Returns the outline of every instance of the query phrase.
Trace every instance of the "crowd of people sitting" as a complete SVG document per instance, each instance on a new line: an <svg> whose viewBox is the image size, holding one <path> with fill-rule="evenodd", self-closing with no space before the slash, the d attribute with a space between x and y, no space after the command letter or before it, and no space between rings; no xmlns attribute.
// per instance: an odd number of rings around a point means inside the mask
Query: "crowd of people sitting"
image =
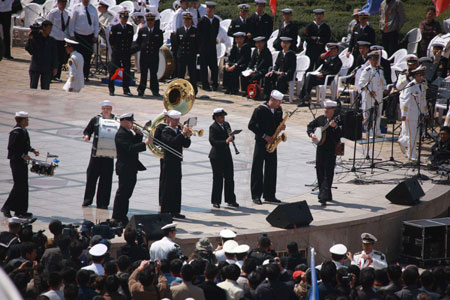
<svg viewBox="0 0 450 300"><path fill-rule="evenodd" d="M7 273L24 299L86 300L169 299L223 300L260 299L301 300L310 299L313 284L318 292L315 300L377 299L400 300L425 300L450 299L450 267L441 266L425 270L413 265L402 266L397 263L388 265L384 254L373 249L376 238L367 232L362 235L363 251L352 255L342 243L330 248L330 258L315 266L318 285L314 284L311 270L304 253L300 251L296 241L287 245L287 254L281 256L273 249L285 247L272 244L270 238L264 234L258 239L255 249L236 242L236 233L229 229L220 231L221 243L215 248L208 238L203 237L196 244L195 250L187 257L179 245L175 243L176 223L163 226L164 237L149 246L143 231L125 227L123 235L126 243L113 254L110 242L99 235L92 236L92 229L88 222L83 223L80 231L55 219L48 225L52 236L48 238L41 232L33 233L30 224L23 224L20 219L10 218L8 231L0 233L0 252L3 270Z"/></svg>

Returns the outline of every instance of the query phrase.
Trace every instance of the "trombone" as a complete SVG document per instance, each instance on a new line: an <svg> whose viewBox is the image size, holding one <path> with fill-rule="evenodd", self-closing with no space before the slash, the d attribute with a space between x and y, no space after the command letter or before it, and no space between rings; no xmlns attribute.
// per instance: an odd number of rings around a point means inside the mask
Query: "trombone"
<svg viewBox="0 0 450 300"><path fill-rule="evenodd" d="M154 143L155 142L163 149L174 155L181 159L183 159L183 154L177 150L171 147L160 140L154 137L147 128L151 126L148 124L152 122L150 120L149 122L144 125L146 126L143 126L135 122L133 122L133 129L137 128L138 129L143 133L146 138L152 138Z"/></svg>

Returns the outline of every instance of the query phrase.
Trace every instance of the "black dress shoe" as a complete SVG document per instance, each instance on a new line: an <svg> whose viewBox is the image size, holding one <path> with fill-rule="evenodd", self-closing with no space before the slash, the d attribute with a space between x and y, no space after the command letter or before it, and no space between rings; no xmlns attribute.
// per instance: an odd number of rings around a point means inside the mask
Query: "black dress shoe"
<svg viewBox="0 0 450 300"><path fill-rule="evenodd" d="M97 209L106 209L107 211L108 207L108 206L101 205L97 205Z"/></svg>
<svg viewBox="0 0 450 300"><path fill-rule="evenodd" d="M227 90L223 93L226 94L232 94L232 92L228 90Z"/></svg>
<svg viewBox="0 0 450 300"><path fill-rule="evenodd" d="M122 94L132 97L133 95L130 91L126 91Z"/></svg>
<svg viewBox="0 0 450 300"><path fill-rule="evenodd" d="M32 213L26 212L16 212L15 215L16 217L21 218L31 218L33 216Z"/></svg>
<svg viewBox="0 0 450 300"><path fill-rule="evenodd" d="M3 214L5 218L11 218L12 216L9 209L1 209L1 211Z"/></svg>
<svg viewBox="0 0 450 300"><path fill-rule="evenodd" d="M259 198L256 198L252 199L253 203L258 205L262 205L262 203L260 199Z"/></svg>
<svg viewBox="0 0 450 300"><path fill-rule="evenodd" d="M14 60L14 57L10 56L6 56L3 58L10 60Z"/></svg>
<svg viewBox="0 0 450 300"><path fill-rule="evenodd" d="M186 218L185 215L183 215L179 213L176 213L172 214L172 216L173 218L184 219Z"/></svg>
<svg viewBox="0 0 450 300"><path fill-rule="evenodd" d="M211 91L211 88L209 87L203 87L203 90L207 91Z"/></svg>
<svg viewBox="0 0 450 300"><path fill-rule="evenodd" d="M138 97L144 97L144 93L140 92L138 93Z"/></svg>
<svg viewBox="0 0 450 300"><path fill-rule="evenodd" d="M154 92L153 95L155 97L161 97L161 94L158 92Z"/></svg>
<svg viewBox="0 0 450 300"><path fill-rule="evenodd" d="M236 202L232 202L234 203L228 203L228 206L231 207L238 208L239 206L240 205Z"/></svg>
<svg viewBox="0 0 450 300"><path fill-rule="evenodd" d="M323 208L324 207L326 206L326 201L319 201L319 202Z"/></svg>
<svg viewBox="0 0 450 300"><path fill-rule="evenodd" d="M215 208L220 208L220 204L214 203L213 206Z"/></svg>
<svg viewBox="0 0 450 300"><path fill-rule="evenodd" d="M90 82L89 78L85 78L85 83L86 83Z"/></svg>
<svg viewBox="0 0 450 300"><path fill-rule="evenodd" d="M114 92L109 92L110 97L111 96L114 96Z"/></svg>
<svg viewBox="0 0 450 300"><path fill-rule="evenodd" d="M234 95L240 95L240 92L236 90L235 91L231 91L231 94Z"/></svg>
<svg viewBox="0 0 450 300"><path fill-rule="evenodd" d="M84 200L82 206L83 207L87 207L91 205L92 205L92 201L86 200Z"/></svg>
<svg viewBox="0 0 450 300"><path fill-rule="evenodd" d="M212 89L213 91L217 91L218 90L218 86L213 86Z"/></svg>
<svg viewBox="0 0 450 300"><path fill-rule="evenodd" d="M281 201L279 199L275 198L271 199L264 199L265 202L276 203L281 203Z"/></svg>

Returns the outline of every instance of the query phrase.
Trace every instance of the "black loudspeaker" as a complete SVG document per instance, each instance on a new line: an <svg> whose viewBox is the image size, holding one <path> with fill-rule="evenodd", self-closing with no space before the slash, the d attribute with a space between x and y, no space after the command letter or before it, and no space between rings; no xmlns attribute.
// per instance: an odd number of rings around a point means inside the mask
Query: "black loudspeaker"
<svg viewBox="0 0 450 300"><path fill-rule="evenodd" d="M133 215L129 222L129 226L135 229L141 225L141 227L145 232L148 240L156 240L160 239L164 236L164 232L160 229L166 225L172 223L172 216L169 214L148 214L144 215Z"/></svg>
<svg viewBox="0 0 450 300"><path fill-rule="evenodd" d="M286 229L294 228L304 226L308 226L313 220L310 210L306 201L299 201L299 202L283 204L278 205L265 219L270 223L271 226L278 227Z"/></svg>
<svg viewBox="0 0 450 300"><path fill-rule="evenodd" d="M345 138L353 141L356 140L360 140L362 137L362 117L361 113L357 113L355 116L355 111L351 110L346 112L344 118L344 126L343 124L344 136ZM356 137L355 134L355 125L356 127Z"/></svg>
<svg viewBox="0 0 450 300"><path fill-rule="evenodd" d="M400 183L385 196L388 200L395 204L404 205L414 205L419 203L419 199L425 194L419 182L415 179L408 179Z"/></svg>

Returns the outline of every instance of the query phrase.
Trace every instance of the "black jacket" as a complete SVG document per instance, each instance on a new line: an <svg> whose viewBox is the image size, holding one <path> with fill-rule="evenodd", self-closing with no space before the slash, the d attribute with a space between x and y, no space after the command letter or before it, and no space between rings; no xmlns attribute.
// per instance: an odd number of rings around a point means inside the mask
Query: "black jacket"
<svg viewBox="0 0 450 300"><path fill-rule="evenodd" d="M19 125L16 125L9 135L8 148L8 154L7 158L13 160L22 160L25 155L28 155L28 152L35 150L30 146L30 140L28 132L26 129L22 129Z"/></svg>
<svg viewBox="0 0 450 300"><path fill-rule="evenodd" d="M206 282L206 281L198 285L203 291L204 292L205 300L226 300L227 298L225 290L219 287L213 282Z"/></svg>
<svg viewBox="0 0 450 300"><path fill-rule="evenodd" d="M262 145L266 145L266 141L264 139L265 136L272 136L275 132L278 126L281 122L283 118L283 112L281 106L272 113L270 109L266 104L262 104L257 107L254 111L249 122L248 127L255 135L255 139L258 144Z"/></svg>
<svg viewBox="0 0 450 300"><path fill-rule="evenodd" d="M273 44L273 46L276 50L280 51L282 50L281 43L281 37L288 37L292 38L290 49L294 51L295 52L297 48L296 46L297 44L299 26L297 22L291 22L285 26L284 27L284 22L281 22L280 26L279 27L278 35Z"/></svg>
<svg viewBox="0 0 450 300"><path fill-rule="evenodd" d="M340 70L342 66L342 62L340 58L337 56L333 57L329 57L324 60L323 59L319 57L318 61L317 62L317 66L318 68L320 65L324 65L320 71L323 75L325 80L325 76L330 75L337 75Z"/></svg>
<svg viewBox="0 0 450 300"><path fill-rule="evenodd" d="M172 46L172 51L177 58L185 56L190 56L195 57L198 52L198 32L196 27L192 26L186 31L184 26L179 27L171 40Z"/></svg>
<svg viewBox="0 0 450 300"><path fill-rule="evenodd" d="M278 280L274 281L270 281L266 278L256 289L256 293L257 299L262 300L281 300L298 299L293 292L293 290L288 287L285 283Z"/></svg>
<svg viewBox="0 0 450 300"><path fill-rule="evenodd" d="M233 37L233 34L237 32L243 32L247 34L249 32L249 28L248 17L245 21L245 23L242 21L240 16L232 20L228 29L227 34L228 36Z"/></svg>
<svg viewBox="0 0 450 300"><path fill-rule="evenodd" d="M163 129L161 138L163 143L175 150L181 153L183 152L183 148L188 148L191 143L191 139L186 137L182 133L178 128L177 134L171 127L167 126ZM164 161L180 161L183 160L168 151L164 149Z"/></svg>
<svg viewBox="0 0 450 300"><path fill-rule="evenodd" d="M149 257L149 252L145 246L136 244L136 243L131 244L127 243L127 244L119 248L117 252L117 257L120 257L121 255L125 255L129 257L132 263L139 260L147 260L151 257Z"/></svg>
<svg viewBox="0 0 450 300"><path fill-rule="evenodd" d="M293 80L296 70L296 64L297 58L295 52L291 50L287 51L289 52L284 53L284 51L280 51L275 62L274 70L277 71L286 73L286 75L289 81Z"/></svg>
<svg viewBox="0 0 450 300"><path fill-rule="evenodd" d="M386 84L390 84L392 83L391 74L391 67L390 62L386 59L382 57L381 56L380 62L380 66L383 70L384 77L386 81Z"/></svg>
<svg viewBox="0 0 450 300"><path fill-rule="evenodd" d="M246 44L242 44L244 45L240 48L236 45L233 46L230 52L230 55L227 61L227 65L231 66L236 65L241 70L245 70L247 67L250 61L251 55L251 48Z"/></svg>
<svg viewBox="0 0 450 300"><path fill-rule="evenodd" d="M266 46L258 55L258 49L254 49L249 63L248 68L252 69L256 73L255 75L263 76L267 73L269 68L273 65L272 59L272 55L270 51Z"/></svg>
<svg viewBox="0 0 450 300"><path fill-rule="evenodd" d="M116 169L116 174L118 175L131 174L136 173L139 171L147 170L144 166L139 160L139 152L142 152L146 150L146 145L142 142L143 134L138 134L134 135L130 130L128 130L121 126L116 134L115 138L116 150L117 154Z"/></svg>
<svg viewBox="0 0 450 300"><path fill-rule="evenodd" d="M316 57L322 53L323 53L325 49L325 45L330 41L331 35L331 29L327 24L323 22L319 27L313 22L308 25L304 31L304 38L307 43L306 55ZM313 39L313 37L317 37L317 39Z"/></svg>
<svg viewBox="0 0 450 300"><path fill-rule="evenodd" d="M149 28L146 26L138 30L138 36L136 42L141 52L141 59L146 59L148 60L152 58L152 56L159 58L159 50L163 44L163 32L158 28L154 27L151 34Z"/></svg>
<svg viewBox="0 0 450 300"><path fill-rule="evenodd" d="M214 16L212 23L206 15L199 20L197 27L199 38L199 52L202 53L208 52L209 53L216 53L216 44L217 36L219 31L220 23L218 18Z"/></svg>
<svg viewBox="0 0 450 300"><path fill-rule="evenodd" d="M124 29L120 23L111 27L110 33L109 40L112 50L112 55L120 57L123 56L131 56L131 47L133 40L134 31L132 26L127 23Z"/></svg>
<svg viewBox="0 0 450 300"><path fill-rule="evenodd" d="M216 122L215 122L209 126L209 141L212 147L209 154L209 158L214 159L220 158L221 159L231 159L231 152L229 146L230 145L226 143L226 139L230 136L227 131L231 128L228 122L224 122L224 129Z"/></svg>
<svg viewBox="0 0 450 300"><path fill-rule="evenodd" d="M368 23L363 30L359 24L354 27L354 28L352 32L348 50L349 52L356 53L358 52L359 47L357 43L359 41L365 41L370 43L371 45L375 43L375 31Z"/></svg>
<svg viewBox="0 0 450 300"><path fill-rule="evenodd" d="M166 123L162 122L160 123L159 123L155 130L154 135L154 142L157 146L162 139L162 132L167 125Z"/></svg>
<svg viewBox="0 0 450 300"><path fill-rule="evenodd" d="M248 19L247 19L249 23L249 31L252 35L252 39L259 36L263 36L268 40L270 36L273 31L273 18L267 14L265 12L260 19L256 12L249 16Z"/></svg>
<svg viewBox="0 0 450 300"><path fill-rule="evenodd" d="M340 142L340 139L342 135L341 125L340 127L338 122L338 126L334 127L329 126L326 130L326 137L325 142L317 147L317 151L327 151L334 154L335 152L335 145ZM308 136L312 135L317 127L321 127L327 125L328 121L325 115L321 115L314 120L309 123L307 127L307 132Z"/></svg>
<svg viewBox="0 0 450 300"><path fill-rule="evenodd" d="M53 37L49 36L44 38L40 32L35 34L32 39L28 39L25 48L32 56L29 70L37 72L48 72L52 73L53 69L57 68L58 64L58 57L57 52L56 41Z"/></svg>

